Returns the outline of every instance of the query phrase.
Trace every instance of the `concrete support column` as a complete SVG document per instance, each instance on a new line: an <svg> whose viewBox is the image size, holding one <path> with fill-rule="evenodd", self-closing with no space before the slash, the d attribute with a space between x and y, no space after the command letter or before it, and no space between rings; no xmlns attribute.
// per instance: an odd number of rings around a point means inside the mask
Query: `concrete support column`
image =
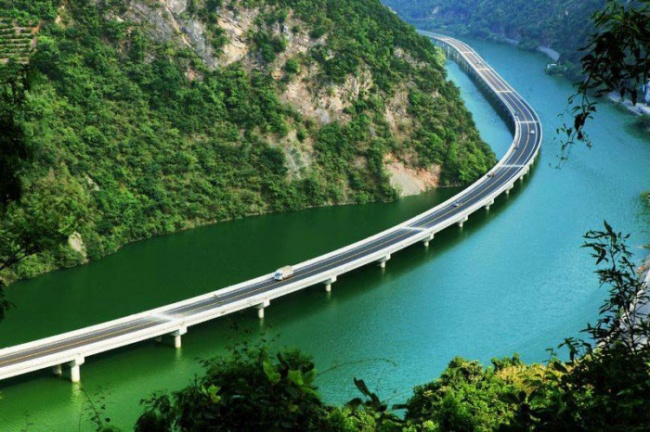
<svg viewBox="0 0 650 432"><path fill-rule="evenodd" d="M335 282L337 281L337 276L333 276L322 283L325 285L325 291L328 293L332 292L331 291L331 285Z"/></svg>
<svg viewBox="0 0 650 432"><path fill-rule="evenodd" d="M55 376L62 376L63 371L62 369L62 365L57 365L52 367L52 371Z"/></svg>
<svg viewBox="0 0 650 432"><path fill-rule="evenodd" d="M485 209L489 211L490 208L494 203L495 202L493 198L492 200L491 200L486 204Z"/></svg>
<svg viewBox="0 0 650 432"><path fill-rule="evenodd" d="M258 310L258 317L259 319L263 319L265 315L264 309L269 306L270 306L270 300L264 300L263 302L256 306L256 307Z"/></svg>
<svg viewBox="0 0 650 432"><path fill-rule="evenodd" d="M172 333L170 334L173 338L174 343L174 347L177 349L181 348L182 344L181 343L181 336L187 333L187 327L184 326Z"/></svg>
<svg viewBox="0 0 650 432"><path fill-rule="evenodd" d="M389 254L379 259L378 261L380 268L384 269L386 267L386 263L391 257L391 255Z"/></svg>
<svg viewBox="0 0 650 432"><path fill-rule="evenodd" d="M71 382L76 383L80 382L80 365L73 365L75 366L71 366L70 373L70 378Z"/></svg>
<svg viewBox="0 0 650 432"><path fill-rule="evenodd" d="M434 239L434 235L435 234L431 233L422 241L425 248L428 248L429 244L429 242L433 240Z"/></svg>
<svg viewBox="0 0 650 432"><path fill-rule="evenodd" d="M70 378L71 382L76 383L80 382L80 366L85 363L85 358L83 357L79 357L67 364L70 368Z"/></svg>
<svg viewBox="0 0 650 432"><path fill-rule="evenodd" d="M508 195L509 195L511 190L513 187L513 185L512 185L508 186L508 187L505 192L507 196Z"/></svg>
<svg viewBox="0 0 650 432"><path fill-rule="evenodd" d="M458 226L461 228L463 228L464 223L469 220L468 216L466 216L458 222Z"/></svg>

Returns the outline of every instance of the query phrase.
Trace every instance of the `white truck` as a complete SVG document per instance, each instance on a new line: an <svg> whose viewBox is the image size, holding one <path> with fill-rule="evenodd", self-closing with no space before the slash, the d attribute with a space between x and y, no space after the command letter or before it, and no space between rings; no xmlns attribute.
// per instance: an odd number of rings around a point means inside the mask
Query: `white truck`
<svg viewBox="0 0 650 432"><path fill-rule="evenodd" d="M275 274L274 275L274 279L280 281L284 280L294 275L294 272L292 266L288 265L287 265L276 270Z"/></svg>

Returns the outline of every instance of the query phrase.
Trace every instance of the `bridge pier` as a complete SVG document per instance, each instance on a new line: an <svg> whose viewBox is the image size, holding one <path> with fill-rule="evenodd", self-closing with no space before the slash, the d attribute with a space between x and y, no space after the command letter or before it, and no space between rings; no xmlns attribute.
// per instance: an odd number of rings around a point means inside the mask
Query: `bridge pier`
<svg viewBox="0 0 650 432"><path fill-rule="evenodd" d="M485 208L488 212L490 209L490 208L494 203L495 202L493 198L492 200L485 205Z"/></svg>
<svg viewBox="0 0 650 432"><path fill-rule="evenodd" d="M173 345L175 349L181 348L182 345L181 340L181 336L185 335L187 332L187 328L186 326L182 326L177 330L173 332L168 334L172 339L173 341ZM160 343L164 342L163 341L163 336L158 336L153 339L157 342Z"/></svg>
<svg viewBox="0 0 650 432"><path fill-rule="evenodd" d="M464 223L467 221L468 221L469 217L467 216L466 216L458 222L458 226L461 228L463 228Z"/></svg>
<svg viewBox="0 0 650 432"><path fill-rule="evenodd" d="M187 327L184 326L172 333L171 335L173 338L174 344L174 348L178 349L181 348L181 336L187 333Z"/></svg>
<svg viewBox="0 0 650 432"><path fill-rule="evenodd" d="M263 319L265 315L265 313L264 311L266 307L270 306L270 300L264 300L264 301L256 306L256 307L258 310L258 317L259 319Z"/></svg>
<svg viewBox="0 0 650 432"><path fill-rule="evenodd" d="M429 247L429 242L433 240L434 239L434 235L435 234L431 233L426 238L422 240L424 247L427 248Z"/></svg>
<svg viewBox="0 0 650 432"><path fill-rule="evenodd" d="M510 192L513 188L514 185L512 184L510 185L509 185L505 192L507 196L508 195L509 197Z"/></svg>
<svg viewBox="0 0 650 432"><path fill-rule="evenodd" d="M377 261L379 263L379 267L383 269L386 267L386 263L389 259L390 261L391 255L389 254L381 258Z"/></svg>
<svg viewBox="0 0 650 432"><path fill-rule="evenodd" d="M325 285L325 291L328 293L330 293L332 289L332 284L337 281L337 276L333 276L322 283Z"/></svg>
<svg viewBox="0 0 650 432"><path fill-rule="evenodd" d="M60 364L52 367L52 373L56 376L62 376L63 372L62 364L61 366Z"/></svg>
<svg viewBox="0 0 650 432"><path fill-rule="evenodd" d="M85 358L83 357L79 357L74 360L68 363L68 365L70 368L70 378L71 382L76 383L80 382L81 377L80 374L80 366L85 363Z"/></svg>

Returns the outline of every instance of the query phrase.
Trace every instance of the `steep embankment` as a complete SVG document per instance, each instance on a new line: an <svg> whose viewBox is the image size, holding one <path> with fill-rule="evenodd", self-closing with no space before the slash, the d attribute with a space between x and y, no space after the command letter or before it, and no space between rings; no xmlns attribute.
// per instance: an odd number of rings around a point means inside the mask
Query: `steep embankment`
<svg viewBox="0 0 650 432"><path fill-rule="evenodd" d="M534 49L540 46L550 47L561 53L561 60L570 67L579 60L578 50L586 44L587 37L593 28L589 18L593 12L603 7L605 0L516 0L512 1L496 0L383 0L385 4L392 8L404 19L422 29L437 30L446 30L456 34L467 34L477 37L501 40L507 39L517 41L522 48Z"/></svg>
<svg viewBox="0 0 650 432"><path fill-rule="evenodd" d="M401 189L412 194L439 185L466 184L484 173L496 159L480 139L455 87L446 82L441 54L376 0L275 0L260 2L241 0L114 0L110 1L0 0L4 17L41 22L37 48L29 62L30 89L20 121L36 161L21 175L26 192L53 185L66 192L64 207L74 211L76 228L68 244L22 262L15 275L25 277L57 267L74 265L109 254L127 242L211 222L255 214L342 203L393 199Z"/></svg>

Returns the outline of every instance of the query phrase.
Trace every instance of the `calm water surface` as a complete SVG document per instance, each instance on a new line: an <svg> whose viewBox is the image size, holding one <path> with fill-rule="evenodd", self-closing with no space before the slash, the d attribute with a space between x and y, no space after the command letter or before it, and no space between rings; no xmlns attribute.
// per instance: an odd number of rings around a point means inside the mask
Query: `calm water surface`
<svg viewBox="0 0 650 432"><path fill-rule="evenodd" d="M414 247L393 256L385 271L371 266L340 277L329 297L320 286L272 303L263 323L250 311L189 329L180 351L150 342L87 359L79 386L54 378L46 371L0 383L0 429L39 431L93 430L88 418L88 399L106 404L105 414L123 430L130 430L141 409L138 402L156 390L175 390L187 384L201 369L197 359L218 355L236 341L258 338L262 332L278 346L297 346L312 354L320 371L319 384L328 402L342 402L356 396L351 378L360 377L391 402L404 401L413 386L435 378L456 354L489 363L490 358L519 352L525 361L545 361L548 347L554 347L595 319L603 293L598 287L588 253L580 248L583 233L607 220L618 229L632 234L631 245L641 254L650 237L639 194L650 187L650 144L631 129L632 118L610 106L602 106L590 129L593 149L577 148L562 169L556 170L558 146L551 139L572 88L564 81L543 74L543 57L484 42L469 41L537 110L543 121L546 140L536 168L509 198L501 197L490 211L473 216L462 230L454 228L438 235L429 249ZM367 236L414 215L447 198L456 191L446 190L390 203L320 209L234 221L135 244L96 264L50 274L12 287L10 297L18 306L0 326L0 347L23 342L134 313L222 287L309 258ZM453 63L449 65L449 76L459 85L483 137L502 156L511 140L507 128L473 84Z"/></svg>

